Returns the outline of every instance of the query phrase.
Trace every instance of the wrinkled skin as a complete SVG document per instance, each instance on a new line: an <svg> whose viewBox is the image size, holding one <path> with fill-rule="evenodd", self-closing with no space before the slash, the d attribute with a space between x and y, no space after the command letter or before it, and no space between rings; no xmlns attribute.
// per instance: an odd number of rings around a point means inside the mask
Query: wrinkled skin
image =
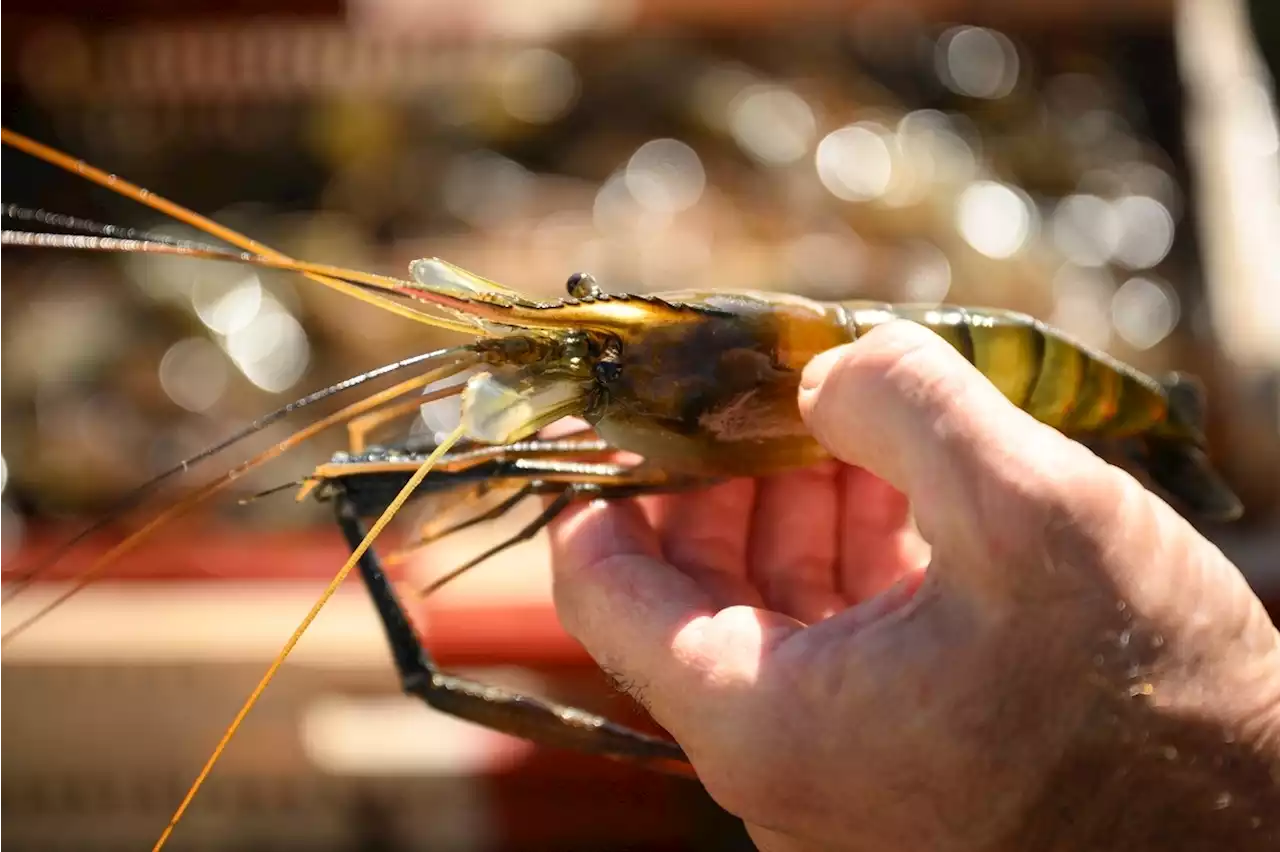
<svg viewBox="0 0 1280 852"><path fill-rule="evenodd" d="M736 480L706 492L577 508L553 528L556 606L568 630L684 747L711 795L745 822L761 849L949 850L1272 849L1280 842L1280 636L1235 566L1168 506L1127 475L1013 407L946 343L919 326L896 322L815 359L804 372L799 399L805 422L839 462L759 480Z"/></svg>

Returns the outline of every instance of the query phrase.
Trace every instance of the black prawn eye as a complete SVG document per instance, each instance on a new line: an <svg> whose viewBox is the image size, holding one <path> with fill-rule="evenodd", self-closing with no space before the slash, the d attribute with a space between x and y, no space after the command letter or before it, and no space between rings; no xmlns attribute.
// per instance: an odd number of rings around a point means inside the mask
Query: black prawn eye
<svg viewBox="0 0 1280 852"><path fill-rule="evenodd" d="M595 364L594 369L595 378L605 384L610 384L618 380L622 371L622 366L618 363L614 361L600 361Z"/></svg>
<svg viewBox="0 0 1280 852"><path fill-rule="evenodd" d="M593 276L588 273L577 272L571 275L567 280L566 288L570 297L578 299L592 298L598 296L600 288Z"/></svg>

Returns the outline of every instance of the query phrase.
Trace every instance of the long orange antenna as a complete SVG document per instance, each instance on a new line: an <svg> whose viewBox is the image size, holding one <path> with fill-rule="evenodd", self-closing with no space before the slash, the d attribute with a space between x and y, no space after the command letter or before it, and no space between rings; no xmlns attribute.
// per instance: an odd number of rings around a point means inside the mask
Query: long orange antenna
<svg viewBox="0 0 1280 852"><path fill-rule="evenodd" d="M398 384L346 407L300 430L284 440L185 496L97 559L78 577L70 588L0 636L0 648L5 647L15 638L93 582L110 565L134 548L159 528L215 494L246 473L332 426L343 422L412 391L462 371L473 365L474 359L460 359L455 362ZM457 384L423 395L422 403L460 393L464 385Z"/></svg>
<svg viewBox="0 0 1280 852"><path fill-rule="evenodd" d="M225 733L154 846L152 852L159 852L164 845L236 731L303 634L375 540L423 481L438 459L446 453L464 435L464 427L460 426L438 446L418 469L375 523L284 646Z"/></svg>
<svg viewBox="0 0 1280 852"><path fill-rule="evenodd" d="M251 238L119 177L6 128L0 128L0 141L52 165L56 166L165 214L181 222L244 250L276 262L289 262L293 259ZM436 323L437 317L427 317L407 306L362 290L350 284L319 272L302 272L310 279L357 299L419 322ZM478 328L466 326L467 333L475 335ZM437 301L454 303L462 300L450 300L442 296Z"/></svg>
<svg viewBox="0 0 1280 852"><path fill-rule="evenodd" d="M422 313L399 303L380 297L354 285L358 285L461 311L471 307L466 300L424 290L404 280L348 268L281 257L274 257L192 244L177 244L143 239L74 234L4 230L0 235L2 244L23 247L136 254L141 253L183 256L192 258L236 263L299 273L337 288L350 295L359 294L358 298L425 324L470 335L485 334L484 328L456 320Z"/></svg>

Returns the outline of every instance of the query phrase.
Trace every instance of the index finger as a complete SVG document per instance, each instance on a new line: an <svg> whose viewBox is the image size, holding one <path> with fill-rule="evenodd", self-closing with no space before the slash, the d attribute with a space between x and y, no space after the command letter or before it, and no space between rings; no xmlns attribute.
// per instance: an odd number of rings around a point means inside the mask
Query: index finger
<svg viewBox="0 0 1280 852"><path fill-rule="evenodd" d="M573 507L551 530L554 599L562 623L602 668L624 681L627 689L681 744L692 757L708 736L707 720L718 719L722 729L727 719L714 710L748 681L769 649L804 625L787 616L744 605L721 608L718 601L691 576L663 561L657 537L638 505L625 501Z"/></svg>

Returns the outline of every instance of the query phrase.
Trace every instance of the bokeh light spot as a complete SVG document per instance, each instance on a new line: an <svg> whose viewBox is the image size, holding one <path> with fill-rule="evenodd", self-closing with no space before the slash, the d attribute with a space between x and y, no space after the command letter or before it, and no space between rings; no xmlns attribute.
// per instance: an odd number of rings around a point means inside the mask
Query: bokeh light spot
<svg viewBox="0 0 1280 852"><path fill-rule="evenodd" d="M867 201L883 195L889 186L893 171L888 132L878 124L860 121L829 133L819 144L816 153L816 166L821 183L835 196L846 201Z"/></svg>
<svg viewBox="0 0 1280 852"><path fill-rule="evenodd" d="M961 195L957 204L957 223L963 238L977 251L989 257L1003 259L1011 257L1020 251L1031 236L1034 222L1032 208L1025 198L1006 185L992 181L979 181L970 185Z"/></svg>
<svg viewBox="0 0 1280 852"><path fill-rule="evenodd" d="M1168 284L1151 276L1140 276L1129 279L1116 292L1111 305L1112 321L1117 333L1131 346L1140 350L1149 349L1162 341L1173 331L1178 322L1180 306L1176 295Z"/></svg>

